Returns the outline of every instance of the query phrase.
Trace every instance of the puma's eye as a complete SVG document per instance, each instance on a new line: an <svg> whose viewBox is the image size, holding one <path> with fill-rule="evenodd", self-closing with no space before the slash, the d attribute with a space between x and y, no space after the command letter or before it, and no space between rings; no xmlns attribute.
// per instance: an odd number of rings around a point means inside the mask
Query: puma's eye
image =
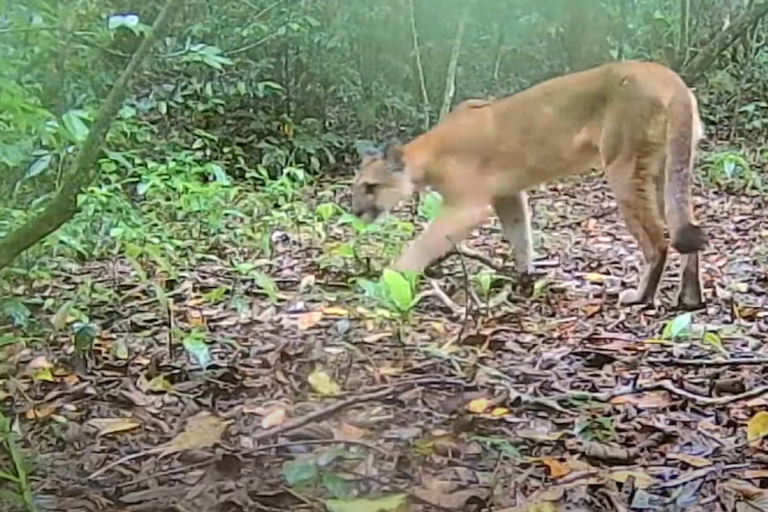
<svg viewBox="0 0 768 512"><path fill-rule="evenodd" d="M375 193L376 185L371 183L368 183L364 184L364 193L367 195L372 195Z"/></svg>

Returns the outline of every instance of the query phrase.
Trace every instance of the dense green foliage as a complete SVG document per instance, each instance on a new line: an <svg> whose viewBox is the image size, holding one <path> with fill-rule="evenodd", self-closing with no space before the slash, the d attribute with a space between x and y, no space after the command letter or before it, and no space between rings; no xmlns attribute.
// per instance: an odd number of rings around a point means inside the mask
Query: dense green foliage
<svg viewBox="0 0 768 512"><path fill-rule="evenodd" d="M245 2L187 2L151 63L142 70L110 133L100 164L103 176L81 200L82 214L35 250L26 263L61 253L88 258L124 250L136 228L151 239L160 235L143 233L151 223L168 230L168 220L160 209L149 208L163 190L174 215L182 215L173 203L177 197L189 215L227 215L225 206L244 199L238 186L267 188L290 174L333 176L352 167L356 139L406 137L434 123L443 109L466 97L507 94L554 75L617 58L654 59L682 69L737 18L762 2L683 0L676 2L625 0L585 1L399 0L392 2L355 1L254 0ZM85 0L72 6L43 0L5 3L0 14L0 189L3 196L0 236L37 212L63 180L97 108L160 8L155 2L133 1L129 10L122 3ZM761 139L765 108L766 21L753 22L696 82L710 137ZM704 162L731 181L748 171L750 156L734 153Z"/></svg>

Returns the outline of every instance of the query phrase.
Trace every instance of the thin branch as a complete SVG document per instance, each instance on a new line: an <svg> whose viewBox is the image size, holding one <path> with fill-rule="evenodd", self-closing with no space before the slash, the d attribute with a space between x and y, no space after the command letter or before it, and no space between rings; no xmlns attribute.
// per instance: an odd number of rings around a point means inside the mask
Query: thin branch
<svg viewBox="0 0 768 512"><path fill-rule="evenodd" d="M741 358L736 358L720 360L708 359L693 359L671 358L648 358L643 361L653 364L658 364L668 366L672 365L681 366L706 367L715 367L747 365L761 365L768 364L768 357L745 357Z"/></svg>
<svg viewBox="0 0 768 512"><path fill-rule="evenodd" d="M466 24L469 14L470 8L473 2L471 0L467 0L462 14L454 41L446 77L446 81L442 106L440 112L439 118L441 119L447 115L451 108L456 88L456 77L461 46Z"/></svg>
<svg viewBox="0 0 768 512"><path fill-rule="evenodd" d="M484 254L464 246L457 246L454 251L457 254L462 257L475 260L492 269L498 272L502 272L504 270L504 266L495 262L489 257Z"/></svg>
<svg viewBox="0 0 768 512"><path fill-rule="evenodd" d="M286 422L280 425L254 434L249 438L253 441L261 441L304 426L311 423L316 422L350 406L362 403L384 399L394 394L399 394L411 389L420 385L447 384L464 386L461 381L447 381L443 379L427 378L425 379L394 383L376 391L359 395L355 395L343 400L333 403L326 407Z"/></svg>
<svg viewBox="0 0 768 512"><path fill-rule="evenodd" d="M572 399L593 400L601 402L607 402L617 397L653 391L659 391L664 390L670 393L678 396L701 404L710 405L725 405L743 400L753 398L768 393L768 386L760 386L740 394L717 397L709 397L689 392L676 386L669 380L665 380L658 382L640 386L631 386L620 388L610 392L604 393L576 392L567 392L560 395L548 397L553 400L565 400Z"/></svg>
<svg viewBox="0 0 768 512"><path fill-rule="evenodd" d="M428 131L431 125L430 120L430 103L426 86L425 76L421 59L421 55L415 18L415 10L413 0L408 0L409 6L410 21L417 71L419 78L423 102L424 114L424 131Z"/></svg>

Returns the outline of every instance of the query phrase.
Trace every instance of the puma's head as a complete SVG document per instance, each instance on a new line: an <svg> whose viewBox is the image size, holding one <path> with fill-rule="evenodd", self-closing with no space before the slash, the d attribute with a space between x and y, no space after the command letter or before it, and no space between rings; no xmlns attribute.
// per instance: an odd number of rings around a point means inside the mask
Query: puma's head
<svg viewBox="0 0 768 512"><path fill-rule="evenodd" d="M367 222L373 222L400 202L410 196L414 190L413 184L404 166L402 147L397 145L388 145L384 149L369 147L359 150L362 162L352 187L352 210L354 214Z"/></svg>

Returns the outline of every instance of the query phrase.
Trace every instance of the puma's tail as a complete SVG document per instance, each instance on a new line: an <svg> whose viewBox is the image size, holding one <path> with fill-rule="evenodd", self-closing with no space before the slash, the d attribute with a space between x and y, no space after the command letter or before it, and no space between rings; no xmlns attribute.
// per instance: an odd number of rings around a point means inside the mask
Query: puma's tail
<svg viewBox="0 0 768 512"><path fill-rule="evenodd" d="M665 191L666 215L673 247L681 253L685 254L698 252L704 248L708 240L701 227L695 224L692 218L692 209L690 193L691 172L693 165L695 148L700 137L700 125L698 121L696 99L686 90L683 94L674 95L669 108L670 115L667 134L667 155L665 167L666 184Z"/></svg>

